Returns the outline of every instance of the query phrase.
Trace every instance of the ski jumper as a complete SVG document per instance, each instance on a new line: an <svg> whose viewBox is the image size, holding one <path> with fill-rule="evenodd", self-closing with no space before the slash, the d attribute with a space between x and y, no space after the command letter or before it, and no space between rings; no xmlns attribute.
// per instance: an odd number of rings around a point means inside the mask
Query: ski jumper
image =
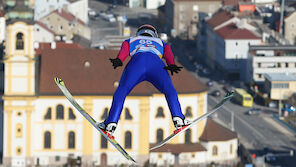
<svg viewBox="0 0 296 167"><path fill-rule="evenodd" d="M181 109L177 94L170 77L168 71L164 69L165 65L161 59L164 58L169 66L170 65L174 64L174 57L172 52L170 46L162 41L158 38L151 37L145 36L135 36L137 37L132 37L126 40L122 43L121 49L117 57L123 62L127 56L131 55L131 58L124 70L120 80L119 85L113 96L112 105L108 116L104 122L107 126L110 123L115 123L117 124L121 114L124 102L126 97L134 87L138 84L143 81L147 81L154 85L160 92L164 94L170 110L172 117L179 117L183 119L185 118L181 110Z"/></svg>

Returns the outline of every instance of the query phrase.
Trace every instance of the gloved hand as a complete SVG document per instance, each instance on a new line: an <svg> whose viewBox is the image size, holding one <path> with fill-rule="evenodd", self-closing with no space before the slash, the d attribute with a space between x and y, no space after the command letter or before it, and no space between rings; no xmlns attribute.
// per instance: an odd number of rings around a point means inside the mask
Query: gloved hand
<svg viewBox="0 0 296 167"><path fill-rule="evenodd" d="M172 76L174 71L176 73L177 73L182 70L180 69L184 67L179 66L179 67L174 64L171 65L167 65L169 66L164 67L164 69L170 71Z"/></svg>
<svg viewBox="0 0 296 167"><path fill-rule="evenodd" d="M112 59L110 57L109 61L110 60L115 70L118 66L122 66L123 65L122 61L118 58Z"/></svg>

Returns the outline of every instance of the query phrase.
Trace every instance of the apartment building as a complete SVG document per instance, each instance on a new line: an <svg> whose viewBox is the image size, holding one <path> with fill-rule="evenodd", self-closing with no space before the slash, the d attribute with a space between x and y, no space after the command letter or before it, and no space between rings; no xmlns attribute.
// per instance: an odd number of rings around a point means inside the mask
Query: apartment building
<svg viewBox="0 0 296 167"><path fill-rule="evenodd" d="M167 33L172 35L173 36L181 36L179 35L192 39L196 36L198 32L197 25L198 22L200 17L204 17L210 15L214 13L220 8L222 4L222 0L167 0L165 4L165 19L166 17L165 29Z"/></svg>
<svg viewBox="0 0 296 167"><path fill-rule="evenodd" d="M249 47L247 64L245 70L246 68L245 74L247 74L243 76L245 82L249 82L253 81L257 83L262 85L264 83L265 79L265 74L278 73L285 73L296 74L296 46L294 45L255 45Z"/></svg>
<svg viewBox="0 0 296 167"><path fill-rule="evenodd" d="M292 13L284 19L284 35L287 40L292 44L296 44L296 12L294 12Z"/></svg>

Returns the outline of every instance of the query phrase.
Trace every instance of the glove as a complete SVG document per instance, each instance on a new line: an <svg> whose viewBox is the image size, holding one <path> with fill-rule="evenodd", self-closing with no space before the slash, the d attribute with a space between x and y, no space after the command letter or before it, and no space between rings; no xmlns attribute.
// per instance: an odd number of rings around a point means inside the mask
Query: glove
<svg viewBox="0 0 296 167"><path fill-rule="evenodd" d="M123 65L122 61L118 58L112 59L110 57L109 61L110 60L115 70L118 66L122 66Z"/></svg>
<svg viewBox="0 0 296 167"><path fill-rule="evenodd" d="M171 65L167 65L169 66L164 67L164 69L170 71L172 76L174 71L176 73L177 73L182 70L180 69L184 67L179 66L179 67L174 64Z"/></svg>

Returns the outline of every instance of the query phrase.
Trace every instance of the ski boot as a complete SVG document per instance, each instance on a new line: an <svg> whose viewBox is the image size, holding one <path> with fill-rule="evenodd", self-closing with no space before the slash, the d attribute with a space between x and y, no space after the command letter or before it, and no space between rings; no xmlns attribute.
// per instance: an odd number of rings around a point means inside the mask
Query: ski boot
<svg viewBox="0 0 296 167"><path fill-rule="evenodd" d="M182 119L179 117L173 117L173 122L176 129L174 132L174 133L178 133L179 132L183 129L190 125L192 122L186 119Z"/></svg>
<svg viewBox="0 0 296 167"><path fill-rule="evenodd" d="M117 124L115 123L109 123L107 126L104 122L98 123L97 121L96 126L102 130L109 138L114 139L114 138L113 134L117 126Z"/></svg>

